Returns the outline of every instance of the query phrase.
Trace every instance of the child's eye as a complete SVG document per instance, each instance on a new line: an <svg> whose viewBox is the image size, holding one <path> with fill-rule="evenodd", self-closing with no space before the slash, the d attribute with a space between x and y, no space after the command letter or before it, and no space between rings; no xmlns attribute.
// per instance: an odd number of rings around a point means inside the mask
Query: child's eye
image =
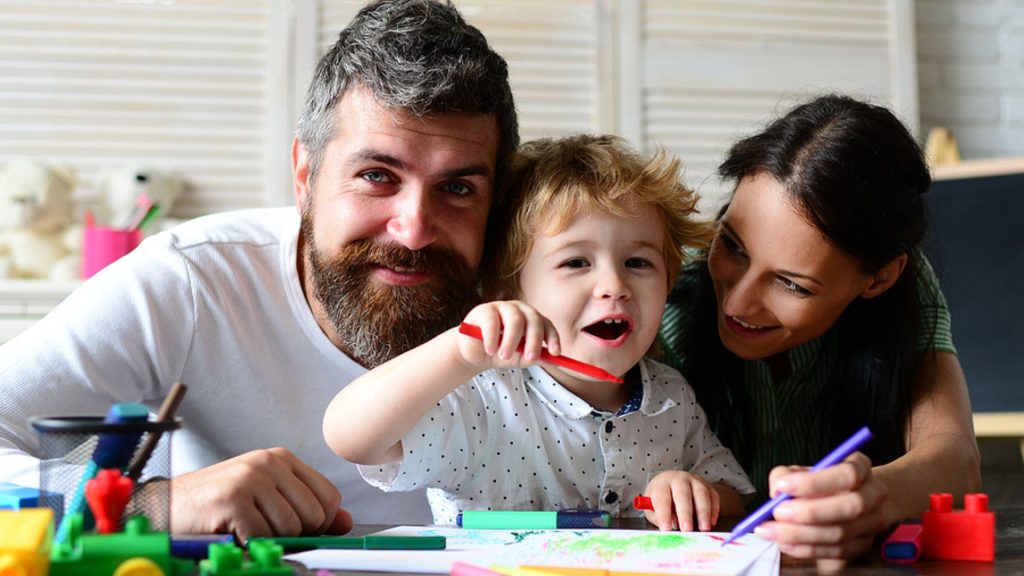
<svg viewBox="0 0 1024 576"><path fill-rule="evenodd" d="M626 267L631 268L649 268L654 265L648 260L644 258L635 257L637 258L628 258L625 263Z"/></svg>
<svg viewBox="0 0 1024 576"><path fill-rule="evenodd" d="M587 267L589 263L586 259L582 258L570 258L562 263L563 268L564 267L576 269Z"/></svg>
<svg viewBox="0 0 1024 576"><path fill-rule="evenodd" d="M785 290L799 296L807 296L811 295L811 292L802 286L787 278L780 276L779 275L778 280Z"/></svg>

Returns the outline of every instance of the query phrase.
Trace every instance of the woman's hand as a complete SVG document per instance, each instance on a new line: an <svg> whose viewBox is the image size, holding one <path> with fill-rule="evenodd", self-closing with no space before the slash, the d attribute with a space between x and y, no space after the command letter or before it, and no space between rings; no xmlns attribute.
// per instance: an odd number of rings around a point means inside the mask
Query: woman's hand
<svg viewBox="0 0 1024 576"><path fill-rule="evenodd" d="M867 553L873 545L876 535L888 527L882 507L888 496L887 486L872 475L871 461L858 451L842 463L814 473L803 467L776 467L769 474L769 484L772 498L782 491L794 497L774 508L774 521L765 522L754 530L758 536L778 543L782 553L799 558L854 558Z"/></svg>

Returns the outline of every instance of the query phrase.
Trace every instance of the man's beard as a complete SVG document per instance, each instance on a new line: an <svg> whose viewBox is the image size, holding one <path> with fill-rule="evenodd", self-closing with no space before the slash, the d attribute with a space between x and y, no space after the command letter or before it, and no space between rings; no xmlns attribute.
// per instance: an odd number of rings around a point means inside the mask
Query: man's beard
<svg viewBox="0 0 1024 576"><path fill-rule="evenodd" d="M471 308L480 302L477 286L477 276L459 255L448 249L431 246L413 252L396 243L383 244L367 240L359 240L346 245L334 258L322 253L314 242L311 214L308 210L303 213L301 230L309 256L308 260L314 295L322 306L347 353L352 359L369 368L373 368L423 343L460 322ZM414 285L391 285L373 279L373 269L377 266L392 268L408 268L434 275L430 280Z"/></svg>

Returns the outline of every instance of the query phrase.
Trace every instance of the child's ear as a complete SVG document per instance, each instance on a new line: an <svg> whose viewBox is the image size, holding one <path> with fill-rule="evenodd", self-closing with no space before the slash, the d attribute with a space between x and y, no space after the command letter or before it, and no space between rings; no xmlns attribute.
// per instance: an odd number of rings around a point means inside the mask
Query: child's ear
<svg viewBox="0 0 1024 576"><path fill-rule="evenodd" d="M872 276L870 282L861 294L863 298L872 298L881 294L887 290L898 280L906 266L908 259L907 254L902 254L885 265Z"/></svg>

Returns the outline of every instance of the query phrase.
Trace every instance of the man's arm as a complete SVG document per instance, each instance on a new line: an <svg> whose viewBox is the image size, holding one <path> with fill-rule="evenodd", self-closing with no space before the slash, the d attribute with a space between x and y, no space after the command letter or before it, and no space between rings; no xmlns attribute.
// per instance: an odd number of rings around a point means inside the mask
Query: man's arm
<svg viewBox="0 0 1024 576"><path fill-rule="evenodd" d="M205 383L182 378L188 364L196 361L191 351L198 313L192 295L203 288L192 285L193 276L181 255L163 238L154 238L81 286L44 319L0 349L0 480L31 486L38 483L38 439L26 420L29 416L104 415L112 403L140 401L156 409L175 381L184 380L197 393ZM270 448L246 453L172 480L172 528L179 533L233 532L240 537L320 531L333 527L347 529L347 515L337 507L341 498L337 488L286 450ZM186 413L207 410L224 412L223 427L233 426L227 406L195 406L187 397L181 410L189 427ZM282 499L264 500L280 493Z"/></svg>

